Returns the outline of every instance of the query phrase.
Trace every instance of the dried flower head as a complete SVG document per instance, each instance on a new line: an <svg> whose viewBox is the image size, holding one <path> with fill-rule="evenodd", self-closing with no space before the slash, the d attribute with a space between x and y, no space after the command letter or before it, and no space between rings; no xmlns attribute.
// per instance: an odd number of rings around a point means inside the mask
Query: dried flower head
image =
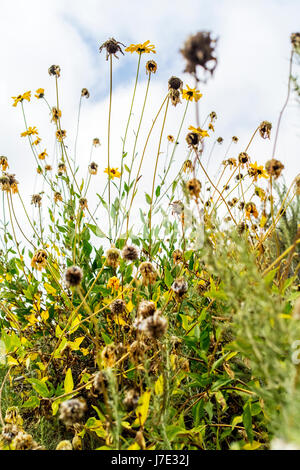
<svg viewBox="0 0 300 470"><path fill-rule="evenodd" d="M138 311L137 312L139 317L146 318L153 315L155 313L156 309L155 303L152 301L145 300L141 301L138 307Z"/></svg>
<svg viewBox="0 0 300 470"><path fill-rule="evenodd" d="M127 261L134 261L138 259L139 255L138 249L134 246L130 245L125 245L122 251L122 258Z"/></svg>
<svg viewBox="0 0 300 470"><path fill-rule="evenodd" d="M66 135L66 130L62 130L58 129L56 132L56 137L59 142L60 142L64 141L62 140L65 139Z"/></svg>
<svg viewBox="0 0 300 470"><path fill-rule="evenodd" d="M237 136L233 136L232 139L233 142L236 143L238 142L238 137Z"/></svg>
<svg viewBox="0 0 300 470"><path fill-rule="evenodd" d="M153 339L158 339L166 333L168 324L166 318L165 318L158 313L160 312L156 312L153 316L150 316L144 320L142 330L146 335Z"/></svg>
<svg viewBox="0 0 300 470"><path fill-rule="evenodd" d="M42 196L39 194L34 194L36 195L32 195L31 200L31 204L32 204L36 207L41 207L42 201Z"/></svg>
<svg viewBox="0 0 300 470"><path fill-rule="evenodd" d="M172 215L176 215L178 216L182 215L182 214L184 210L184 205L182 201L178 200L179 201L174 201L169 204L172 208Z"/></svg>
<svg viewBox="0 0 300 470"><path fill-rule="evenodd" d="M248 217L249 219L252 214L256 219L258 216L258 212L256 206L253 202L247 202L245 206L246 215L247 219Z"/></svg>
<svg viewBox="0 0 300 470"><path fill-rule="evenodd" d="M120 46L121 44L124 48L126 46L122 43L113 38L110 38L102 44L99 48L99 50L100 54L105 47L106 51L106 60L108 60L109 56L114 55L115 58L119 59L117 55L115 54L120 51L123 56L124 54Z"/></svg>
<svg viewBox="0 0 300 470"><path fill-rule="evenodd" d="M112 267L115 268L119 265L120 261L120 251L114 246L111 247L111 248L107 250L106 255L106 263L107 265Z"/></svg>
<svg viewBox="0 0 300 470"><path fill-rule="evenodd" d="M98 164L94 162L91 162L89 166L88 165L88 170L91 175L96 175L98 170Z"/></svg>
<svg viewBox="0 0 300 470"><path fill-rule="evenodd" d="M177 77L173 76L168 80L168 89L171 90L182 90L183 86L183 83L181 79Z"/></svg>
<svg viewBox="0 0 300 470"><path fill-rule="evenodd" d="M65 274L65 278L66 284L68 288L73 287L79 286L81 282L83 277L83 273L81 268L77 266L72 266L67 269L67 270Z"/></svg>
<svg viewBox="0 0 300 470"><path fill-rule="evenodd" d="M88 209L88 202L86 198L80 198L79 201L79 205L81 209L81 210Z"/></svg>
<svg viewBox="0 0 300 470"><path fill-rule="evenodd" d="M171 286L171 288L174 292L179 298L183 297L183 295L187 292L188 288L188 284L186 280L182 278L178 278L180 279L176 279Z"/></svg>
<svg viewBox="0 0 300 470"><path fill-rule="evenodd" d="M57 65L53 65L49 67L48 71L49 75L56 76L56 77L60 77L60 74L61 70L59 66Z"/></svg>
<svg viewBox="0 0 300 470"><path fill-rule="evenodd" d="M270 140L271 128L272 130L272 125L271 123L267 121L263 121L260 125L259 128L259 132L262 138L264 139L269 138Z"/></svg>
<svg viewBox="0 0 300 470"><path fill-rule="evenodd" d="M126 310L126 304L124 300L122 299L116 299L110 304L110 308L111 312L115 315L119 315L123 314Z"/></svg>
<svg viewBox="0 0 300 470"><path fill-rule="evenodd" d="M148 62L147 60L146 67L146 74L156 73L157 69L157 63L153 60L149 60Z"/></svg>
<svg viewBox="0 0 300 470"><path fill-rule="evenodd" d="M272 176L276 179L281 175L283 168L284 170L284 165L278 160L274 159L270 159L272 160L267 161L265 165L266 170L268 174L268 175Z"/></svg>
<svg viewBox="0 0 300 470"><path fill-rule="evenodd" d="M45 268L47 264L47 260L48 256L45 250L37 250L34 255L31 261L31 266L35 269L39 270L40 271L44 268Z"/></svg>
<svg viewBox="0 0 300 470"><path fill-rule="evenodd" d="M19 431L19 432L13 441L15 450L33 450L37 449L38 445L31 435L23 431Z"/></svg>
<svg viewBox="0 0 300 470"><path fill-rule="evenodd" d="M63 451L72 451L73 449L72 443L68 440L62 440L64 441L60 441L57 445L56 450Z"/></svg>
<svg viewBox="0 0 300 470"><path fill-rule="evenodd" d="M168 135L167 138L169 142L173 143L175 139L174 140L174 136L170 135Z"/></svg>
<svg viewBox="0 0 300 470"><path fill-rule="evenodd" d="M62 176L65 172L66 174L67 169L65 164L63 163L59 163L58 166L58 176Z"/></svg>
<svg viewBox="0 0 300 470"><path fill-rule="evenodd" d="M64 401L60 405L60 414L59 419L67 426L71 426L74 424L79 422L83 417L86 410L86 401L81 398L75 398Z"/></svg>
<svg viewBox="0 0 300 470"><path fill-rule="evenodd" d="M245 152L241 152L238 157L238 160L242 167L246 164L249 163L250 159L249 155Z"/></svg>
<svg viewBox="0 0 300 470"><path fill-rule="evenodd" d="M215 50L217 39L212 39L211 32L202 31L190 36L185 42L182 49L180 51L185 59L186 61L186 67L184 71L193 75L197 77L196 70L198 65L203 69L205 74L208 72L211 76L213 74L215 69L217 65L217 59L214 54L215 54Z"/></svg>
<svg viewBox="0 0 300 470"><path fill-rule="evenodd" d="M217 143L221 145L223 142L224 140L221 136L216 139Z"/></svg>
<svg viewBox="0 0 300 470"><path fill-rule="evenodd" d="M99 137L98 139L97 137L93 139L93 144L95 147L100 146L100 142Z"/></svg>
<svg viewBox="0 0 300 470"><path fill-rule="evenodd" d="M82 88L81 92L81 96L87 98L87 100L90 96L90 94L87 88Z"/></svg>
<svg viewBox="0 0 300 470"><path fill-rule="evenodd" d="M139 397L139 393L137 389L133 388L126 392L125 397L123 401L124 405L128 410L132 410L136 408L138 404Z"/></svg>
<svg viewBox="0 0 300 470"><path fill-rule="evenodd" d="M194 168L193 163L191 160L185 160L184 164L183 165L183 169L184 173L191 172L192 172Z"/></svg>
<svg viewBox="0 0 300 470"><path fill-rule="evenodd" d="M46 165L45 166L45 170L47 171L51 171L52 170L52 166L48 164Z"/></svg>
<svg viewBox="0 0 300 470"><path fill-rule="evenodd" d="M1 438L5 443L9 444L17 435L19 431L18 427L14 424L10 423L9 424L5 424L2 430L1 437Z"/></svg>
<svg viewBox="0 0 300 470"><path fill-rule="evenodd" d="M6 156L0 156L0 165L3 172L5 172L9 166L8 164L8 160Z"/></svg>
<svg viewBox="0 0 300 470"><path fill-rule="evenodd" d="M140 340L139 340L132 342L129 348L130 357L135 364L144 362L145 351L146 352L148 348L146 344L142 341Z"/></svg>
<svg viewBox="0 0 300 470"><path fill-rule="evenodd" d="M198 146L200 139L200 135L198 133L194 132L191 132L187 134L186 138L186 142L187 142L189 147L194 147L194 148Z"/></svg>
<svg viewBox="0 0 300 470"><path fill-rule="evenodd" d="M51 112L52 117L51 120L53 122L57 122L60 118L62 115L62 114L61 110L57 109L56 107L52 107Z"/></svg>
<svg viewBox="0 0 300 470"><path fill-rule="evenodd" d="M116 361L116 346L112 343L107 345L103 348L103 349L101 353L101 358L103 363L105 367L112 367Z"/></svg>
<svg viewBox="0 0 300 470"><path fill-rule="evenodd" d="M212 111L209 115L211 122L213 122L217 119L217 115L216 112Z"/></svg>
<svg viewBox="0 0 300 470"><path fill-rule="evenodd" d="M183 253L179 250L175 250L172 255L174 264L177 264L183 261Z"/></svg>
<svg viewBox="0 0 300 470"><path fill-rule="evenodd" d="M180 91L175 89L170 89L169 94L170 99L173 106L177 106L177 104L181 103L180 96Z"/></svg>
<svg viewBox="0 0 300 470"><path fill-rule="evenodd" d="M291 36L291 42L296 52L299 52L300 50L300 34L299 32L297 33L292 33Z"/></svg>
<svg viewBox="0 0 300 470"><path fill-rule="evenodd" d="M201 188L201 183L198 179L194 178L187 182L187 188L191 197L195 197L195 199L198 199L200 194Z"/></svg>
<svg viewBox="0 0 300 470"><path fill-rule="evenodd" d="M62 196L60 192L55 192L54 195L54 201L56 204L60 201L64 201L63 200Z"/></svg>
<svg viewBox="0 0 300 470"><path fill-rule="evenodd" d="M147 284L151 284L155 283L157 277L157 273L153 265L149 262L143 262L142 264L141 262L139 269L142 276L143 283L147 285Z"/></svg>

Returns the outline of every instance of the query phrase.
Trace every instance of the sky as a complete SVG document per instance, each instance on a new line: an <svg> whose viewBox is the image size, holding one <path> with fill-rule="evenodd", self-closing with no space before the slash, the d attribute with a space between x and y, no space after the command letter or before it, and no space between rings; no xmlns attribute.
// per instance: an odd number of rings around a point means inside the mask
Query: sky
<svg viewBox="0 0 300 470"><path fill-rule="evenodd" d="M203 30L210 31L219 38L217 50L218 62L214 77L205 84L201 84L200 116L202 121L211 110L217 112L216 135L224 137L224 144L214 151L210 166L211 177L216 178L217 169L224 157L232 136L239 136L239 143L230 148L230 156L235 157L245 148L254 130L261 121L269 120L275 130L279 112L286 98L290 49L290 34L299 28L300 4L298 0L206 0L153 0L149 2L131 1L61 0L11 0L1 5L0 31L2 72L0 78L1 129L2 133L0 155L8 156L11 172L16 174L21 192L26 200L30 202L30 195L43 189L42 179L35 174L35 164L28 144L19 134L25 130L20 106L12 107L12 96L42 87L50 104L55 104L55 80L47 74L50 65L59 64L61 68L59 83L60 105L63 114L62 125L67 131L66 146L73 153L80 91L85 86L90 92L90 98L82 103L77 151L78 161L84 173L88 164L92 139L98 136L103 144L93 153L93 158L99 165L99 173L92 182L89 197L94 198L93 193L104 188L105 180L102 170L106 167L109 66L105 59L105 52L99 55L99 46L111 36L127 45L149 40L156 45L158 70L150 85L149 99L137 148L140 153L147 132L167 90L167 80L172 75L180 76L185 83L194 86L193 78L183 72L185 64L179 50L189 35ZM120 167L121 148L132 95L138 55L127 54L113 61L112 137L111 142L112 166ZM276 155L285 165L285 179L289 183L299 171L300 133L300 108L292 95L282 121ZM48 109L40 100L32 99L25 107L28 124L37 126L51 164L54 148L54 127L50 124ZM159 125L154 132L145 157L139 204L143 204L143 190L149 190L157 148ZM143 65L150 57L142 57L142 66L128 139L132 143L138 123L147 80ZM271 140L255 139L248 152L252 160L262 164L271 157L274 135L274 131ZM184 138L189 125L196 125L194 109L190 107L175 156L174 175L186 158L187 152ZM166 134L176 134L185 107L180 105L169 110L162 148L162 159L167 150ZM208 154L213 141L212 137L205 146Z"/></svg>

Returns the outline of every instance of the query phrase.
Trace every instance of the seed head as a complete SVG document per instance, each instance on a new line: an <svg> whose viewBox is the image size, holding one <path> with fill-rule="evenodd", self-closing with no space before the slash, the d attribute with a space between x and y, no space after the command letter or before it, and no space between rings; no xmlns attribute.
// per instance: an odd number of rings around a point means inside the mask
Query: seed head
<svg viewBox="0 0 300 470"><path fill-rule="evenodd" d="M66 450L67 451L71 451L73 450L72 443L68 440L64 440L59 442L56 448L56 450L62 451Z"/></svg>
<svg viewBox="0 0 300 470"><path fill-rule="evenodd" d="M155 314L156 308L155 304L153 301L149 301L145 300L141 302L138 307L138 316L144 319Z"/></svg>
<svg viewBox="0 0 300 470"><path fill-rule="evenodd" d="M241 152L238 157L238 159L239 163L243 166L241 167L245 166L243 165L249 163L250 159L249 155L245 152Z"/></svg>
<svg viewBox="0 0 300 470"><path fill-rule="evenodd" d="M47 260L48 256L45 250L37 250L34 255L31 261L31 266L36 269L40 271L44 268L45 268L47 264Z"/></svg>
<svg viewBox="0 0 300 470"><path fill-rule="evenodd" d="M203 70L205 74L208 73L212 76L217 65L217 59L214 54L215 54L215 50L217 39L212 39L211 32L202 31L190 36L186 41L180 51L185 59L186 61L186 67L184 71L193 75L196 76L196 69L199 65Z"/></svg>
<svg viewBox="0 0 300 470"><path fill-rule="evenodd" d="M146 67L146 74L156 73L157 69L157 63L153 60L149 60L148 62L147 60Z"/></svg>
<svg viewBox="0 0 300 470"><path fill-rule="evenodd" d="M143 283L147 285L147 284L151 284L155 283L157 277L157 273L155 269L151 263L149 262L144 262L140 265L139 269L142 276Z"/></svg>
<svg viewBox="0 0 300 470"><path fill-rule="evenodd" d="M86 198L80 198L79 201L79 205L81 209L81 210L88 209L88 202Z"/></svg>
<svg viewBox="0 0 300 470"><path fill-rule="evenodd" d="M22 431L20 431L14 439L14 444L15 450L32 450L37 449L38 445L37 444L33 439L31 435Z"/></svg>
<svg viewBox="0 0 300 470"><path fill-rule="evenodd" d="M60 74L61 70L59 66L57 65L53 65L49 67L48 71L49 75L56 76L56 77L60 77Z"/></svg>
<svg viewBox="0 0 300 470"><path fill-rule="evenodd" d="M110 309L113 314L115 315L119 315L123 314L126 310L126 304L124 300L120 299L115 299L110 305Z"/></svg>
<svg viewBox="0 0 300 470"><path fill-rule="evenodd" d="M106 253L106 264L116 269L120 262L120 251L114 246L112 246Z"/></svg>
<svg viewBox="0 0 300 470"><path fill-rule="evenodd" d="M187 292L188 288L188 284L185 279L181 278L179 278L174 281L171 287L171 288L179 298L183 297L183 295Z"/></svg>
<svg viewBox="0 0 300 470"><path fill-rule="evenodd" d="M175 89L170 89L169 94L170 99L173 106L177 106L177 104L181 103L180 96L180 91Z"/></svg>
<svg viewBox="0 0 300 470"><path fill-rule="evenodd" d="M181 79L177 77L173 76L168 80L168 86L169 90L182 90L183 86L183 83Z"/></svg>
<svg viewBox="0 0 300 470"><path fill-rule="evenodd" d="M123 401L124 405L128 410L132 410L136 408L138 404L139 396L139 391L133 388L126 392L125 397Z"/></svg>
<svg viewBox="0 0 300 470"><path fill-rule="evenodd" d="M199 134L194 132L191 132L187 134L186 139L187 142L189 147L197 147L199 143L200 139L200 135Z"/></svg>
<svg viewBox="0 0 300 470"><path fill-rule="evenodd" d="M67 426L71 426L74 424L79 422L83 417L87 407L84 399L78 398L67 400L60 404L60 414L59 419Z"/></svg>
<svg viewBox="0 0 300 470"><path fill-rule="evenodd" d="M272 130L272 125L271 123L267 121L263 121L260 125L259 128L259 132L262 138L264 139L269 138L270 140L271 128Z"/></svg>
<svg viewBox="0 0 300 470"><path fill-rule="evenodd" d="M179 250L175 250L172 255L174 264L177 264L183 261L183 253Z"/></svg>
<svg viewBox="0 0 300 470"><path fill-rule="evenodd" d="M135 246L125 245L122 251L122 258L127 261L134 261L138 259L139 255L139 253L136 247Z"/></svg>
<svg viewBox="0 0 300 470"><path fill-rule="evenodd" d="M83 277L83 273L81 268L77 266L72 266L67 269L67 270L65 274L65 278L66 284L68 288L73 287L79 286L81 282Z"/></svg>
<svg viewBox="0 0 300 470"><path fill-rule="evenodd" d="M274 159L270 159L272 160L267 161L265 165L266 170L269 175L274 177L276 179L281 175L283 168L284 170L284 165L278 160Z"/></svg>
<svg viewBox="0 0 300 470"><path fill-rule="evenodd" d="M295 51L299 53L300 49L300 33L292 33L291 36L291 41L292 45L295 50Z"/></svg>
<svg viewBox="0 0 300 470"><path fill-rule="evenodd" d="M107 386L107 379L104 372L102 371L98 371L94 378L93 385L95 390L101 393Z"/></svg>
<svg viewBox="0 0 300 470"><path fill-rule="evenodd" d="M99 52L101 53L104 47L106 50L106 60L108 60L109 56L114 55L114 57L118 59L118 57L116 54L117 52L121 52L123 56L124 54L120 46L121 44L124 48L126 46L122 43L118 41L117 42L114 38L110 38L102 44L99 48Z"/></svg>
<svg viewBox="0 0 300 470"><path fill-rule="evenodd" d="M90 96L90 94L87 88L82 88L81 95L81 96L87 98L87 100Z"/></svg>
<svg viewBox="0 0 300 470"><path fill-rule="evenodd" d="M91 175L96 175L98 170L98 164L94 162L91 162L89 166L88 165L88 170Z"/></svg>
<svg viewBox="0 0 300 470"><path fill-rule="evenodd" d="M96 146L100 146L100 142L99 138L94 138L93 140L93 144L96 148Z"/></svg>
<svg viewBox="0 0 300 470"><path fill-rule="evenodd" d="M42 196L39 194L34 194L36 195L32 195L31 201L31 205L32 204L36 207L41 207Z"/></svg>
<svg viewBox="0 0 300 470"><path fill-rule="evenodd" d="M141 328L144 333L148 336L153 339L158 339L166 333L167 329L167 320L158 313L160 312L156 312L153 316L150 316L143 321L143 327Z"/></svg>
<svg viewBox="0 0 300 470"><path fill-rule="evenodd" d="M194 178L187 182L187 188L191 197L196 197L194 198L198 199L200 194L201 188L201 183L198 179Z"/></svg>

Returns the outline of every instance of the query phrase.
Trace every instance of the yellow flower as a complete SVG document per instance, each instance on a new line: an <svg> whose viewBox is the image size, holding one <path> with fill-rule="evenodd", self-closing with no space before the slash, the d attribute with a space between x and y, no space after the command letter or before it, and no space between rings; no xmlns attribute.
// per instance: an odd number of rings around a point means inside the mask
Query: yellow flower
<svg viewBox="0 0 300 470"><path fill-rule="evenodd" d="M48 157L47 151L46 153L46 149L38 155L38 157L40 160L44 160L47 155Z"/></svg>
<svg viewBox="0 0 300 470"><path fill-rule="evenodd" d="M203 95L199 92L200 91L195 89L197 88L190 88L187 84L187 90L184 89L182 92L182 98L187 100L191 101L195 100L196 103Z"/></svg>
<svg viewBox="0 0 300 470"><path fill-rule="evenodd" d="M107 288L110 289L114 290L112 291L117 291L119 289L120 285L119 279L115 276L110 278L107 284Z"/></svg>
<svg viewBox="0 0 300 470"><path fill-rule="evenodd" d="M16 107L18 103L23 101L25 98L29 103L31 96L31 91L28 91L23 94L24 95L19 95L16 97L12 97L12 98L14 101L13 106Z"/></svg>
<svg viewBox="0 0 300 470"><path fill-rule="evenodd" d="M192 132L198 134L203 138L204 137L209 137L209 135L206 130L204 130L198 127L199 128L196 128L192 126L190 126L189 129Z"/></svg>
<svg viewBox="0 0 300 470"><path fill-rule="evenodd" d="M32 142L32 145L38 145L41 141L42 139L39 137L38 136L36 140Z"/></svg>
<svg viewBox="0 0 300 470"><path fill-rule="evenodd" d="M32 135L37 135L38 133L36 126L32 127L30 125L26 132L21 133L21 137L24 137Z"/></svg>
<svg viewBox="0 0 300 470"><path fill-rule="evenodd" d="M263 178L261 177L268 179L269 175L268 174L265 170L263 166L264 165L258 166L256 161L254 164L250 164L248 172L249 176L250 176L254 178L254 181L257 181L257 178Z"/></svg>
<svg viewBox="0 0 300 470"><path fill-rule="evenodd" d="M36 90L35 98L36 97L38 99L43 98L44 96L44 89L42 88L40 88Z"/></svg>
<svg viewBox="0 0 300 470"><path fill-rule="evenodd" d="M141 43L137 44L132 44L124 50L127 52L132 52L130 53L136 52L140 54L145 53L149 53L151 52L156 53L155 48L155 47L152 43L151 45L149 40L148 40L142 44Z"/></svg>
<svg viewBox="0 0 300 470"><path fill-rule="evenodd" d="M113 180L116 176L116 178L120 178L121 174L118 170L118 168L110 168L108 172L108 168L107 167L104 171L104 173L110 174L109 175Z"/></svg>

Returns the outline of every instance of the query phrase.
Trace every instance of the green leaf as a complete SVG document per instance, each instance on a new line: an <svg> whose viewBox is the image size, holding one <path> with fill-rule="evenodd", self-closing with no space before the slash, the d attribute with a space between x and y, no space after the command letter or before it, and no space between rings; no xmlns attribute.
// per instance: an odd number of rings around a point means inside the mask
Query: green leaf
<svg viewBox="0 0 300 470"><path fill-rule="evenodd" d="M23 403L22 408L31 408L33 409L39 406L40 403L40 399L36 396L31 396L30 398Z"/></svg>
<svg viewBox="0 0 300 470"><path fill-rule="evenodd" d="M173 277L170 271L165 267L165 277L164 275L165 284L166 284L168 288L170 288L173 282Z"/></svg>
<svg viewBox="0 0 300 470"><path fill-rule="evenodd" d="M252 424L251 405L248 401L244 408L243 417L243 422L245 429L247 433L248 438L251 443L253 442L253 435Z"/></svg>
<svg viewBox="0 0 300 470"><path fill-rule="evenodd" d="M45 398L49 398L50 397L50 393L48 388L46 384L40 380L33 378L27 379L27 381L32 384L33 389L41 396Z"/></svg>
<svg viewBox="0 0 300 470"><path fill-rule="evenodd" d="M99 227L91 224L87 224L88 228L97 236L101 238L105 238L107 236L104 234L105 233L101 231Z"/></svg>

